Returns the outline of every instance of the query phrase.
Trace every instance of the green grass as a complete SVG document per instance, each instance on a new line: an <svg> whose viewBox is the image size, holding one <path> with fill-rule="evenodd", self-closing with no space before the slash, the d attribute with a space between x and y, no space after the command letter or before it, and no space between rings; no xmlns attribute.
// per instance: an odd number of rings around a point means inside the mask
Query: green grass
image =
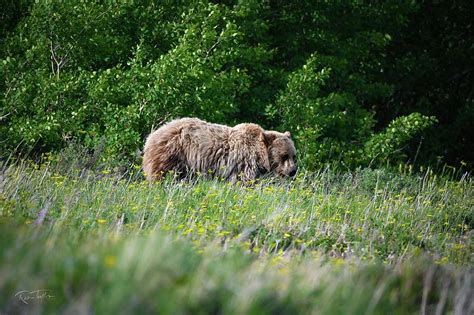
<svg viewBox="0 0 474 315"><path fill-rule="evenodd" d="M161 183L149 184L131 171L122 176L113 172L80 170L72 160L69 166L46 164L40 167L23 162L3 165L0 169L0 312L13 313L23 312L52 313L60 312L99 313L263 313L370 314L434 312L474 312L473 291L474 276L473 265L474 193L472 180L468 177L456 180L436 176L429 170L419 174L365 169L341 174L327 169L314 174L302 173L293 181L264 180L245 186L201 178L185 181L175 181L170 178ZM46 290L51 297L32 300L26 306L15 294L22 290L40 290Z"/></svg>

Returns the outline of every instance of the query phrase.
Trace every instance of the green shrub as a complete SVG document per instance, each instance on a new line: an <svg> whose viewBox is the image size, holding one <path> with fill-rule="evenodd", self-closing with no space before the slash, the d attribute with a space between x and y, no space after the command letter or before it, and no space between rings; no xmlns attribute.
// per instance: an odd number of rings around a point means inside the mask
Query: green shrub
<svg viewBox="0 0 474 315"><path fill-rule="evenodd" d="M132 161L136 159L136 150L142 146L143 140L153 127L172 117L195 116L221 123L240 111L239 106L247 99L252 83L252 77L271 56L271 52L253 41L264 33L265 24L255 17L263 7L252 2L231 8L224 5L197 3L188 9L160 8L157 14L150 4L141 15L136 7L124 5L115 8L98 5L44 4L35 6L30 19L18 32L29 38L16 46L28 48L24 58L39 70L34 72L24 71L21 59L3 59L1 72L11 90L2 100L6 123L0 130L6 135L3 147L9 152L19 145L21 149L45 152L64 147L67 140L76 139L93 148L105 138L105 157L111 160ZM150 21L168 13L181 11L179 24L171 29L165 19L162 38L167 38L159 55L151 51L149 40L150 33L130 30L134 24L127 20L120 24L123 19L130 18L149 27ZM54 53L50 49L55 50L54 55L67 61L64 65L49 64L46 57ZM103 15L99 30L95 29L96 15ZM95 62L92 57L110 61L103 63ZM54 17L49 24L45 22L50 14ZM54 34L54 38L47 38L48 30ZM255 33L245 33L250 28L254 28ZM27 28L30 22L36 29ZM130 37L121 37L125 33Z"/></svg>
<svg viewBox="0 0 474 315"><path fill-rule="evenodd" d="M402 147L415 136L436 121L434 117L427 117L417 113L397 118L382 132L374 134L373 130L375 123L372 113L364 109L357 100L357 96L350 93L336 92L324 93L325 86L334 78L334 73L331 68L327 68L318 56L312 55L302 68L296 71L291 75L286 89L280 96L276 104L276 108L286 123L286 128L293 128L303 162L309 169L317 169L328 163L336 161L350 167L375 161L384 162L388 160L400 161L403 157Z"/></svg>
<svg viewBox="0 0 474 315"><path fill-rule="evenodd" d="M367 158L372 161L385 161L389 159L397 161L403 160L406 156L402 150L403 145L405 144L422 131L431 126L437 121L435 117L424 116L419 113L413 113L407 116L402 116L395 119L383 130L369 139L365 146L365 153Z"/></svg>
<svg viewBox="0 0 474 315"><path fill-rule="evenodd" d="M334 159L355 165L360 157L357 153L361 146L362 141L369 135L374 124L371 114L359 105L354 95L347 93L340 93L336 92L324 93L323 89L332 75L332 69L324 67L320 59L313 55L301 69L296 71L291 75L286 89L277 101L277 105L288 128L296 129L295 136L304 164L311 169L317 168Z"/></svg>
<svg viewBox="0 0 474 315"><path fill-rule="evenodd" d="M422 163L437 161L453 161L469 168L472 164L470 123L472 114L470 59L462 34L467 27L469 5L433 5L434 17L423 15L424 4L394 1L372 4L346 1L318 3L252 0L219 2L159 3L144 0L117 3L38 1L23 0L17 3L7 3L1 16L5 22L0 31L0 152L2 156L20 152L35 154L60 151L71 140L85 145L91 150L100 143L104 144L104 158L111 162L135 162L147 134L161 123L176 117L195 116L218 123L258 122L263 128L293 131L304 166L314 170L328 163L337 163L351 168L367 164L417 160ZM417 37L440 23L447 26L440 36L444 39L439 49L424 49L441 43L428 35L427 42L417 41ZM433 117L439 119L439 133L433 129L425 132L435 121ZM414 145L421 132L425 138L422 146ZM443 7L450 14L439 22ZM413 26L418 32L405 32Z"/></svg>

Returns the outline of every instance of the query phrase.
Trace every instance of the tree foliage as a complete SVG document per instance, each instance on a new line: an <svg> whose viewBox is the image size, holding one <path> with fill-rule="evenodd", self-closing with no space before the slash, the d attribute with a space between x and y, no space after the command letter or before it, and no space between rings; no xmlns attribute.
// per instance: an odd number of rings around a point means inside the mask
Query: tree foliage
<svg viewBox="0 0 474 315"><path fill-rule="evenodd" d="M232 124L247 121L257 122L267 128L292 131L305 166L314 169L335 161L349 167L382 162L414 160L419 155L418 162L428 163L440 157L452 164L462 161L472 163L474 158L467 148L472 147L472 80L473 53L467 37L473 33L469 16L473 6L466 1L455 4L403 1L366 2L362 1L329 1L299 2L242 0L230 1L156 2L142 0L132 2L106 3L87 1L32 1L6 2L0 33L0 115L1 149L5 154L28 151L34 154L58 150L75 140L90 148L103 144L106 152L104 157L113 161L134 161L146 135L161 123L174 117L195 116L215 122ZM444 130L441 134L431 127L435 124ZM422 134L426 140L419 146ZM424 14L427 9L434 15Z"/></svg>

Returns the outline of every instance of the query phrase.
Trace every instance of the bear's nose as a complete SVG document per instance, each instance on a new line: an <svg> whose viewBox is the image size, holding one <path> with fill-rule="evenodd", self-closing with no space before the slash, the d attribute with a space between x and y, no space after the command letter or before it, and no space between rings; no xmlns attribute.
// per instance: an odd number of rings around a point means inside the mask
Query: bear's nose
<svg viewBox="0 0 474 315"><path fill-rule="evenodd" d="M289 174L290 177L292 177L296 175L297 170L295 169L293 169Z"/></svg>

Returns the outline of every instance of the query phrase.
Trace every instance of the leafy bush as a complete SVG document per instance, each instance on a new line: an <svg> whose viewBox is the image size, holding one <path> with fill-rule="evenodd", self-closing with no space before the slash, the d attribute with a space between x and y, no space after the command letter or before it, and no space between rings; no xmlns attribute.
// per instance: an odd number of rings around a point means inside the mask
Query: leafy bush
<svg viewBox="0 0 474 315"><path fill-rule="evenodd" d="M324 87L331 78L332 69L323 67L316 56L312 56L302 68L291 75L286 89L277 101L277 106L288 128L292 127L296 129L295 137L301 150L304 163L311 168L319 167L324 163L334 159L351 162L354 157L354 150L360 149L360 142L369 135L374 123L370 113L361 108L353 94L332 92L328 94L324 93Z"/></svg>
<svg viewBox="0 0 474 315"><path fill-rule="evenodd" d="M418 113L413 113L407 116L402 116L397 118L390 123L387 128L372 137L366 144L365 149L366 157L372 160L371 162L375 160L383 161L390 158L394 160L400 160L404 158L402 146L413 138L417 134L423 130L431 126L436 122L436 118L432 116L430 117L424 116Z"/></svg>
<svg viewBox="0 0 474 315"><path fill-rule="evenodd" d="M221 123L239 111L239 103L244 101L252 83L251 78L256 64L261 67L272 55L263 46L252 44L255 38L245 33L245 29L253 26L264 28L264 23L259 24L252 19L258 12L259 6L237 7L232 10L223 5L209 4L197 4L178 16L185 29L175 28L174 33L183 33L174 47L153 59L145 37L114 39L114 30L124 31L123 26L101 25L111 33L105 42L98 39L98 45L110 48L110 40L128 46L133 42L137 42L128 60L117 45L114 60L96 67L88 54L101 59L102 48L92 45L97 51L90 51L87 46L94 38L73 39L75 45L64 51L59 51L68 62L63 66L58 66L52 61L50 73L45 63L36 58L31 59L42 70L33 73L27 72L19 77L13 76L21 67L20 61L7 58L3 62L2 73L6 78L12 91L3 101L7 120L3 130L7 135L4 147L11 151L20 142L22 147L42 151L52 150L65 146L65 140L80 139L92 148L105 138L107 155L112 159L135 160L135 152L142 144L144 136L155 126L166 118L181 116L196 116ZM45 4L34 8L32 21L40 31L48 28L61 29L55 36L58 40L68 38L69 32L82 34L74 28L78 20L58 13L60 17L48 26L42 24L45 19L56 7ZM70 9L84 19L86 32L95 25L87 19L102 11L104 16L115 22L136 13L126 4L109 14L110 8L82 6L69 8L66 4L58 11ZM47 46L40 48L34 45L31 49L31 55L45 54ZM93 34L105 34L94 29ZM88 66L82 60L90 60ZM37 33L26 33L32 37ZM71 57L67 57L70 52L74 52Z"/></svg>
<svg viewBox="0 0 474 315"><path fill-rule="evenodd" d="M376 160L382 162L387 160L400 161L404 157L400 151L403 146L415 136L435 122L435 118L416 113L394 119L384 131L374 134L373 130L375 123L372 113L366 110L358 103L356 94L337 92L324 93L324 88L328 81L333 80L333 72L331 68L324 67L319 58L313 54L302 68L294 72L290 77L286 90L281 94L273 113L279 112L288 127L296 129L295 138L301 151L303 162L310 169L319 168L326 163L336 160L352 167L359 164L365 164Z"/></svg>
<svg viewBox="0 0 474 315"><path fill-rule="evenodd" d="M414 34L405 32L411 26L422 31L436 26L441 8L447 6L449 15L443 23L462 33L468 20L462 14L459 25L453 22L458 13L468 12L470 5L437 5L434 18L425 16L422 10L429 5L409 2L389 1L370 5L357 2L290 3L283 1L264 2L255 0L215 2L199 1L188 3L156 3L144 0L116 4L89 2L37 2L22 0L16 4L8 2L2 15L6 23L0 30L0 123L2 157L16 151L37 154L57 151L73 140L91 149L104 142L105 158L110 161L135 162L146 135L163 121L182 116L194 116L220 123L256 122L267 128L293 131L304 163L312 170L332 161L350 167L382 162L414 160L415 154L420 162L429 162L446 154L446 160L471 165L470 130L472 111L469 64L472 54L467 54L452 44L467 45L460 35L444 30L442 54L423 53L425 47L440 43L429 36L429 42L417 42ZM435 122L434 115L443 131L441 135L427 128ZM425 136L424 146L413 145L421 131ZM440 58L445 69L435 66ZM453 113L445 103L455 104ZM425 81L435 86L433 93Z"/></svg>

